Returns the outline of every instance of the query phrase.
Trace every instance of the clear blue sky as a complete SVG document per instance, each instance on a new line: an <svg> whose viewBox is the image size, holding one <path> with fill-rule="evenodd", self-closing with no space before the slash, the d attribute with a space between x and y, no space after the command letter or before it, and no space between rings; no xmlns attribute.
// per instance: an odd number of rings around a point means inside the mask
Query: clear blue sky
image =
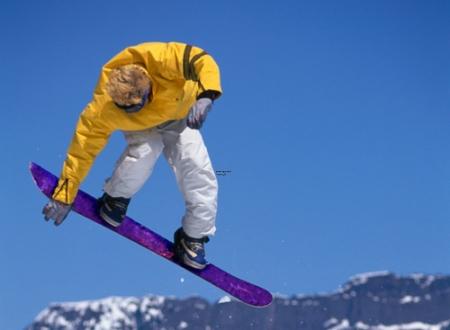
<svg viewBox="0 0 450 330"><path fill-rule="evenodd" d="M28 161L35 161L58 174L79 113L90 99L101 65L125 46L147 41L183 41L203 47L215 57L221 68L224 92L202 130L216 170L232 170L228 176L219 177L220 195L217 236L207 246L210 260L233 273L276 292L287 294L327 292L335 289L352 274L385 269L405 275L413 272L450 273L450 1L377 0L312 1L133 1L54 1L3 1L0 6L1 59L2 69L0 108L2 116L0 171L1 175L2 226L0 232L0 329L20 329L50 302L101 298L110 295L144 295L149 293L184 297L196 294L214 300L222 296L222 292L138 246L74 214L59 229L43 221L40 211L46 200L34 186L27 169ZM165 236L171 236L183 212L183 203L170 170L162 157L150 180L133 201L128 214ZM118 132L98 159L82 188L98 196L104 181L125 145Z"/></svg>

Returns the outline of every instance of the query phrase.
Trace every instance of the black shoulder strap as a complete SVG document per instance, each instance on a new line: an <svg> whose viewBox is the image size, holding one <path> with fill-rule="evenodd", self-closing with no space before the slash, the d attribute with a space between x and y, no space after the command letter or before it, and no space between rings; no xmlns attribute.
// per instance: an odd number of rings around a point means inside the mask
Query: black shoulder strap
<svg viewBox="0 0 450 330"><path fill-rule="evenodd" d="M190 59L190 54L192 49L192 45L186 45L183 56L183 73L186 80L191 80L199 82L199 79L194 66L195 62L200 58L205 55L207 55L207 51L202 51L201 53L197 54Z"/></svg>

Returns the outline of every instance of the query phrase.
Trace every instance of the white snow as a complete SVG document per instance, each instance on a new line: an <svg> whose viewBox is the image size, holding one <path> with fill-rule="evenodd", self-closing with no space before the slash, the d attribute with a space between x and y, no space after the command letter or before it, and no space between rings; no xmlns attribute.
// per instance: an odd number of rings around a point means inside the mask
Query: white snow
<svg viewBox="0 0 450 330"><path fill-rule="evenodd" d="M371 278L385 276L392 274L388 271L384 270L382 271L378 271L362 273L356 275L351 277L350 278L351 283L355 285L361 285L367 283L367 281Z"/></svg>
<svg viewBox="0 0 450 330"><path fill-rule="evenodd" d="M418 303L421 301L421 298L417 296L412 296L408 295L403 297L400 299L400 304Z"/></svg>
<svg viewBox="0 0 450 330"><path fill-rule="evenodd" d="M180 329L185 329L189 326L187 322L183 321L181 321L177 328Z"/></svg>
<svg viewBox="0 0 450 330"><path fill-rule="evenodd" d="M422 278L428 277L428 276L422 273L414 273L409 276L409 277L413 279L417 283L422 281L424 279Z"/></svg>
<svg viewBox="0 0 450 330"><path fill-rule="evenodd" d="M323 326L327 328L336 324L339 323L339 320L335 318L332 318L330 319L325 322L324 322Z"/></svg>
<svg viewBox="0 0 450 330"><path fill-rule="evenodd" d="M134 328L136 326L133 314L139 309L143 314L145 320L160 319L164 317L160 307L164 304L166 298L162 296L146 296L141 300L134 297L118 297L114 296L98 300L88 301L57 303L59 304L54 303L48 308L43 311L35 318L35 322L40 322L44 321L48 324L52 324L53 327L70 330L81 327L96 330L102 330L121 329L124 327ZM67 320L64 316L60 314L60 309L68 312L72 311L77 312L83 317L89 310L97 314L97 319L94 317L84 321L83 324L78 324L72 320ZM57 306L58 310L53 309Z"/></svg>
<svg viewBox="0 0 450 330"><path fill-rule="evenodd" d="M155 308L151 308L148 310L148 314L152 317L150 318L155 318L162 317L162 313L160 309Z"/></svg>
<svg viewBox="0 0 450 330"><path fill-rule="evenodd" d="M352 327L359 330L442 330L446 328L450 325L450 320L435 324L429 324L421 322L414 322L405 324L387 325L382 324L374 325L369 325L364 323L360 321L354 324ZM345 330L351 327L350 323L346 318L340 321L336 318L332 318L324 323L324 327L328 330Z"/></svg>
<svg viewBox="0 0 450 330"><path fill-rule="evenodd" d="M366 330L370 330L370 326L365 324L362 322L357 322L355 325L356 329Z"/></svg>
<svg viewBox="0 0 450 330"><path fill-rule="evenodd" d="M418 284L420 284L421 288L426 288L430 286L433 282L441 277L442 276L436 275L427 275L420 273L416 273L409 276L411 278Z"/></svg>
<svg viewBox="0 0 450 330"><path fill-rule="evenodd" d="M350 324L350 323L347 319L343 319L341 322L328 329L329 330L344 330L349 328Z"/></svg>
<svg viewBox="0 0 450 330"><path fill-rule="evenodd" d="M219 298L218 304L228 303L231 302L231 298L229 296L226 296L222 297L220 300Z"/></svg>
<svg viewBox="0 0 450 330"><path fill-rule="evenodd" d="M430 275L428 276L427 277L427 278L424 284L422 285L425 287L427 287L431 285L436 279L436 277L431 275Z"/></svg>
<svg viewBox="0 0 450 330"><path fill-rule="evenodd" d="M139 308L137 303L130 303L130 304L126 306L126 311L129 313L135 313L138 309Z"/></svg>
<svg viewBox="0 0 450 330"><path fill-rule="evenodd" d="M43 310L35 317L35 322L40 322L47 318L49 314L49 309L47 308Z"/></svg>
<svg viewBox="0 0 450 330"><path fill-rule="evenodd" d="M446 321L436 324L429 324L421 322L414 322L406 324L390 325L385 325L381 324L377 325L369 325L362 323L364 322L359 322L355 324L356 329L367 330L442 330L450 325L450 320Z"/></svg>
<svg viewBox="0 0 450 330"><path fill-rule="evenodd" d="M62 316L60 315L59 315L55 318L54 322L56 325L57 323L59 327L63 327L65 329L72 329L74 328L73 325Z"/></svg>

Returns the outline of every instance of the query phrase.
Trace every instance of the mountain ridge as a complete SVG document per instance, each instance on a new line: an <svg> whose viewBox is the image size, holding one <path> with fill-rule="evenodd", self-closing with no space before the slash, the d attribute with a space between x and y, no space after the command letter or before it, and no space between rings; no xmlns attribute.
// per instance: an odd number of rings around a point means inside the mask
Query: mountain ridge
<svg viewBox="0 0 450 330"><path fill-rule="evenodd" d="M226 296L212 303L201 297L190 297L182 299L161 296L127 297L111 297L90 301L59 303L52 303L37 316L27 330L35 330L122 329L130 330L153 329L248 329L354 330L450 330L450 276L442 275L428 275L417 273L406 276L398 276L390 272L384 271L358 274L352 277L334 292L309 295L275 296L273 304L266 308L252 308Z"/></svg>

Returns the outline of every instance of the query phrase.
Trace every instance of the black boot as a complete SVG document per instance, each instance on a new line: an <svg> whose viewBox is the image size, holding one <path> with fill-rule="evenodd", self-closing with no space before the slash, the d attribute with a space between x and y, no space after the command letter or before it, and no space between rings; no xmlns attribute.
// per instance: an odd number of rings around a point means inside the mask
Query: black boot
<svg viewBox="0 0 450 330"><path fill-rule="evenodd" d="M205 257L205 251L204 244L208 242L210 238L205 237L198 239L190 237L184 232L182 228L179 228L174 235L174 243L175 253L178 260L182 262L186 265L193 268L198 269L204 269L208 263Z"/></svg>
<svg viewBox="0 0 450 330"><path fill-rule="evenodd" d="M121 224L126 214L130 199L119 197L112 197L105 192L102 197L98 199L99 203L99 213L102 219L112 226L117 228Z"/></svg>

